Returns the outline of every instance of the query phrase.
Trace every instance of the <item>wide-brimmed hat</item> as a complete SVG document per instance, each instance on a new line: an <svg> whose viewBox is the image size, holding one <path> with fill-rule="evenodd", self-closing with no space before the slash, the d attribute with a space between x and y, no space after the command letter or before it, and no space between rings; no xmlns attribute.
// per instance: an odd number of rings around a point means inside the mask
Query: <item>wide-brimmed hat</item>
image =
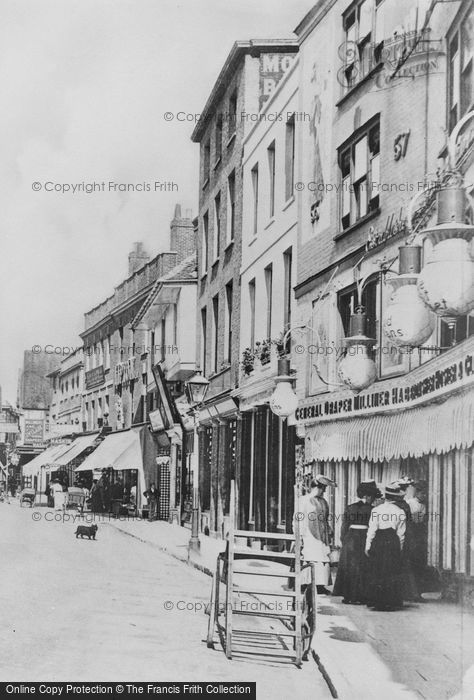
<svg viewBox="0 0 474 700"><path fill-rule="evenodd" d="M414 484L414 480L410 477L406 476L402 476L394 483L397 483L402 490L406 490L409 486Z"/></svg>
<svg viewBox="0 0 474 700"><path fill-rule="evenodd" d="M385 487L385 497L395 499L399 498L403 498L403 495L400 486L398 482L393 482Z"/></svg>
<svg viewBox="0 0 474 700"><path fill-rule="evenodd" d="M325 476L324 475L318 474L314 479L317 485L323 486L326 487L328 486L333 487L337 486L336 482Z"/></svg>

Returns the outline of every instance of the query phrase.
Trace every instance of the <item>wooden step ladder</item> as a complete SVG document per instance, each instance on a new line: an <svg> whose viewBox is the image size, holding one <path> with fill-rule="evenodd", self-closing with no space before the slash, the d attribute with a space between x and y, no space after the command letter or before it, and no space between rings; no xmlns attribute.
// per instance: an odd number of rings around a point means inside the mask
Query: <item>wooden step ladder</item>
<svg viewBox="0 0 474 700"><path fill-rule="evenodd" d="M248 654L290 660L299 667L308 657L315 628L316 612L316 590L314 564L302 562L299 522L295 520L295 533L291 534L250 531L235 529L235 486L232 480L230 496L230 520L226 551L218 556L212 584L207 641L208 648L214 648L214 632L216 628L227 659L232 659L233 654ZM282 547L283 551L256 550L245 546L235 540L243 538L267 542ZM253 626L249 623L245 628L237 627L237 620L252 618L274 622L270 629L258 629L264 625L253 621ZM251 609L243 609L236 604L236 595L245 596ZM276 601L268 602L268 598L286 599L286 608L282 609L276 605ZM243 576L251 577L251 581L243 585L237 581ZM264 584L281 582L271 589ZM222 593L222 583L225 587L225 597Z"/></svg>

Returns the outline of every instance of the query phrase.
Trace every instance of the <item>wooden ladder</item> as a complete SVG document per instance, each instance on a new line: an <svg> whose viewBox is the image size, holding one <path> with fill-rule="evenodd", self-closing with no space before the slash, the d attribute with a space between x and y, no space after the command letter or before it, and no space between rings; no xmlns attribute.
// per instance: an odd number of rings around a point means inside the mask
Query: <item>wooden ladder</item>
<svg viewBox="0 0 474 700"><path fill-rule="evenodd" d="M299 667L308 656L315 627L316 605L316 591L314 565L302 563L299 523L295 520L295 533L291 534L250 531L235 529L235 486L232 480L230 496L230 520L226 552L218 556L212 587L207 645L214 648L213 636L215 626L228 659L235 653L274 657L290 658ZM236 538L248 538L259 541L280 542L286 550L280 551L254 550L236 543ZM276 621L278 629L256 629L256 625L244 628L233 626L238 618L255 617ZM255 600L251 610L239 608L235 603L236 594ZM286 609L270 609L264 598L286 599ZM270 590L264 586L265 577L272 577L271 581L282 580L281 587ZM239 575L251 576L255 583L244 585L235 583ZM270 566L251 569L248 560L265 562ZM225 584L225 608L222 612L221 583ZM302 573L309 568L310 583L303 583ZM223 613L224 625L219 621ZM284 582L293 584L284 588ZM286 569L282 570L281 564L286 564ZM242 559L247 560L247 567Z"/></svg>

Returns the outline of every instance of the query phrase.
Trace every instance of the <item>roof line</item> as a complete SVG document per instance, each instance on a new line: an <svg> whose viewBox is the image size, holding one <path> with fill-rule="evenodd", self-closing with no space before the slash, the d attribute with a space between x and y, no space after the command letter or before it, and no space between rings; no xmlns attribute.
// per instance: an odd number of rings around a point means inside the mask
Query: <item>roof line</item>
<svg viewBox="0 0 474 700"><path fill-rule="evenodd" d="M289 37L285 39L265 39L261 40L255 39L235 41L216 80L202 112L191 135L192 142L199 142L211 116L211 107L215 104L221 93L227 86L229 82L226 77L233 72L236 63L247 53L254 53L258 54L263 52L278 51L287 51L298 50L299 45L297 39Z"/></svg>

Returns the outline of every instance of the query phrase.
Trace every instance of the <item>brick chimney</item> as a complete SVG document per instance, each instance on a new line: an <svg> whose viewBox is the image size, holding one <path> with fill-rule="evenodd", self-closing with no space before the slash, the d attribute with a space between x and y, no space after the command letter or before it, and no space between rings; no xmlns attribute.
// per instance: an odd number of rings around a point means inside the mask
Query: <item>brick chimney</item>
<svg viewBox="0 0 474 700"><path fill-rule="evenodd" d="M128 265L128 275L131 276L148 262L149 262L150 258L148 254L145 250L142 242L135 242L134 247L128 257L129 264Z"/></svg>
<svg viewBox="0 0 474 700"><path fill-rule="evenodd" d="M183 218L180 204L176 204L174 216L171 222L170 229L170 250L177 253L177 257L176 264L178 264L191 255L196 251L196 234L192 220L192 214L191 210L187 209Z"/></svg>

